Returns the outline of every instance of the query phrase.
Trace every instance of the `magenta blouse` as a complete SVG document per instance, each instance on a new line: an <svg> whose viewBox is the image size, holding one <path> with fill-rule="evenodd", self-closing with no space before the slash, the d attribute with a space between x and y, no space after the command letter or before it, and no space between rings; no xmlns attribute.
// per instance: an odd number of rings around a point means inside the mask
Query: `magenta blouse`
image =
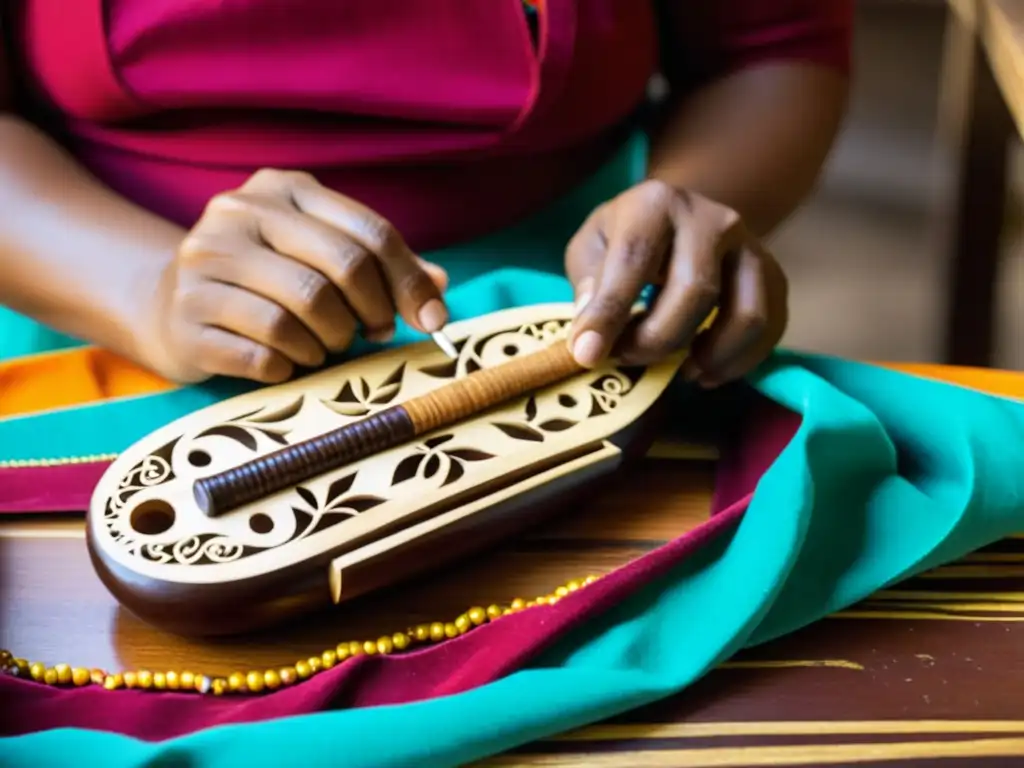
<svg viewBox="0 0 1024 768"><path fill-rule="evenodd" d="M595 170L617 146L623 125L644 101L646 85L654 71L665 70L676 88L688 89L722 73L772 60L801 59L844 70L849 66L853 0L666 0L667 13L657 15L650 0L543 0L534 33L521 0L21 0L9 23L8 50L0 50L0 106L10 106L18 93L20 109L41 115L92 173L128 198L186 227L195 221L211 195L237 186L258 167L306 169L325 183L375 208L393 221L414 247L425 250L464 240L503 227L544 206Z"/></svg>

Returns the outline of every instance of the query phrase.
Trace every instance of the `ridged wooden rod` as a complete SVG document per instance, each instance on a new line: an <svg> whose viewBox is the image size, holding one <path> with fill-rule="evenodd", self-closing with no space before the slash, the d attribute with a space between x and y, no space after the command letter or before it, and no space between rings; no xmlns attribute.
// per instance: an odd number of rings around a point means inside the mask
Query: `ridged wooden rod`
<svg viewBox="0 0 1024 768"><path fill-rule="evenodd" d="M238 466L194 482L194 498L205 515L213 517L261 499L314 477L402 444L418 436L455 423L514 398L560 381L584 370L575 360L565 341L558 341L537 352L515 358L491 368L482 369L430 392L314 438L281 449Z"/></svg>

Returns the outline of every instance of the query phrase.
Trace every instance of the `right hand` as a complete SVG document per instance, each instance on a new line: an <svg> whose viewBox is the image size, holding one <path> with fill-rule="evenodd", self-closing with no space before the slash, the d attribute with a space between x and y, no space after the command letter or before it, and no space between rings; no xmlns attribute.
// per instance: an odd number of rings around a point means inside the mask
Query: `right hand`
<svg viewBox="0 0 1024 768"><path fill-rule="evenodd" d="M370 341L386 341L394 332L396 312L412 327L427 333L441 329L449 317L441 296L448 282L444 270L417 257L387 220L359 203L326 188L306 173L260 170L238 189L213 198L162 274L159 299L150 309L154 328L146 355L157 372L180 383L194 383L218 374L277 384L291 377L296 366L315 367L323 363L327 354L348 348L358 330Z"/></svg>

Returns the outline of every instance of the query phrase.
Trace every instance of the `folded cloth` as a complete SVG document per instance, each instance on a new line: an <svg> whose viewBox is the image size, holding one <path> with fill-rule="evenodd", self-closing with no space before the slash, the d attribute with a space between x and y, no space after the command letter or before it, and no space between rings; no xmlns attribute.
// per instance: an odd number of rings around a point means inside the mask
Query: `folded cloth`
<svg viewBox="0 0 1024 768"><path fill-rule="evenodd" d="M748 381L770 404L753 413L721 479L720 498L732 501L703 527L559 602L508 616L447 643L406 657L357 659L291 689L257 701L84 688L59 690L11 679L0 681L0 709L15 719L0 742L0 761L5 767L99 763L116 768L171 763L202 767L294 764L363 766L458 765L623 712L684 689L741 648L763 643L856 602L880 588L1019 531L1024 523L1024 474L1018 472L1024 448L1024 403L880 368L828 357L779 352ZM495 274L453 290L452 301L462 313L490 311L516 303L554 300L569 289L557 278L511 271ZM94 423L114 423L123 442L138 399L24 418L67 428L71 414L95 409ZM152 419L165 422L176 408L224 395L212 390L151 394L163 410ZM31 426L13 418L0 423L0 447L15 433L27 434ZM674 418L686 419L686 400L681 397ZM155 425L143 419L133 427L142 435ZM752 495L742 498L743 484L757 480Z"/></svg>

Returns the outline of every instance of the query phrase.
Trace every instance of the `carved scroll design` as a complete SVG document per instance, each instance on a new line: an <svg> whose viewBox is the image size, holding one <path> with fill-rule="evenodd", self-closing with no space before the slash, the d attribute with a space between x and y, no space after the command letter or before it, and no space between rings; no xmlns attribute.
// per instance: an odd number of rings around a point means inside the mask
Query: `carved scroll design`
<svg viewBox="0 0 1024 768"><path fill-rule="evenodd" d="M174 448L180 438L176 438L151 453L134 465L121 480L117 490L110 502L114 510L121 510L133 496L142 491L174 480L175 476L171 461Z"/></svg>

